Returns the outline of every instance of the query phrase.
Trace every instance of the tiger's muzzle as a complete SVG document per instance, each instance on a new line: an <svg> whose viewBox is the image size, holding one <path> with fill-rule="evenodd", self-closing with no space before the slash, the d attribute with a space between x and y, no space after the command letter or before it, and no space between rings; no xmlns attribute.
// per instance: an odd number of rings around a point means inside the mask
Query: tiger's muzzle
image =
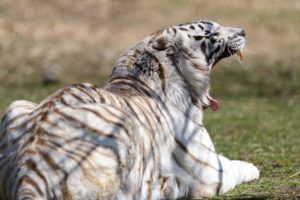
<svg viewBox="0 0 300 200"><path fill-rule="evenodd" d="M246 42L245 37L246 35L244 30L242 29L233 29L238 31L233 34L233 35L228 37L228 40L227 40L225 49L221 57L223 58L227 57L232 56L237 53L242 60L242 55L241 51L244 47Z"/></svg>

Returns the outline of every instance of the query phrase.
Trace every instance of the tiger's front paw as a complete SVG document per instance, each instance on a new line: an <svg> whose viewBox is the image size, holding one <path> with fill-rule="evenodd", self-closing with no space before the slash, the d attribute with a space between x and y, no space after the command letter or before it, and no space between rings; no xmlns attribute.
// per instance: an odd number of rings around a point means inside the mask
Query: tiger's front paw
<svg viewBox="0 0 300 200"><path fill-rule="evenodd" d="M246 162L242 161L234 160L236 161L233 161L236 165L237 166L240 173L241 178L242 178L241 182L249 182L255 180L259 178L260 173L257 167L255 166L251 163Z"/></svg>

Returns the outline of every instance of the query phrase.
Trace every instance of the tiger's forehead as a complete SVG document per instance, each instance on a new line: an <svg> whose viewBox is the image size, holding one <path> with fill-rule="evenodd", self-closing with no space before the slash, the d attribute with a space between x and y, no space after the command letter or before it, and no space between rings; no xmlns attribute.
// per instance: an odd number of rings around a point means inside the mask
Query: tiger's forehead
<svg viewBox="0 0 300 200"><path fill-rule="evenodd" d="M204 20L200 20L202 21L197 21L185 23L169 27L165 29L161 29L151 34L151 36L155 36L154 37L163 33L169 34L175 37L178 35L178 32L183 32L193 35L199 35L197 34L204 35L208 35L215 32L220 29L221 26L219 24L212 21Z"/></svg>
<svg viewBox="0 0 300 200"><path fill-rule="evenodd" d="M218 31L221 27L219 24L211 21L205 20L200 20L202 21L197 21L185 23L169 27L165 29L162 29L150 35L158 36L157 35L164 33L169 34L174 37L178 36L178 33L185 33L182 35L189 35L190 37L194 35L203 35L201 36L209 35Z"/></svg>
<svg viewBox="0 0 300 200"><path fill-rule="evenodd" d="M220 27L220 25L214 22L206 20L202 20L202 21L189 22L189 23L180 24L176 26L173 27L176 28L182 31L201 32L205 32L206 33L213 32Z"/></svg>

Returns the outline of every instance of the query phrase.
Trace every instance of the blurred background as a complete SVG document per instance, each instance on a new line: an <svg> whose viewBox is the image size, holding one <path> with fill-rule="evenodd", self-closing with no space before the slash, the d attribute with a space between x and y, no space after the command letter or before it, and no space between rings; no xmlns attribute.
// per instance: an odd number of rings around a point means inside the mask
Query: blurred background
<svg viewBox="0 0 300 200"><path fill-rule="evenodd" d="M300 197L300 44L300 0L216 0L212 1L196 0L33 0L0 0L0 115L2 115L6 106L13 100L22 99L38 102L56 90L69 84L81 82L89 82L100 86L104 85L112 69L113 63L127 47L156 30L169 26L200 19L207 19L215 21L224 26L241 27L246 30L247 45L244 51L245 58L242 63L233 57L219 63L212 73L212 95L220 101L222 107L216 114L207 110L205 122L219 152L223 153L230 158L247 160L257 164L261 171L263 177L258 181L241 186L224 196L228 198L292 199Z"/></svg>

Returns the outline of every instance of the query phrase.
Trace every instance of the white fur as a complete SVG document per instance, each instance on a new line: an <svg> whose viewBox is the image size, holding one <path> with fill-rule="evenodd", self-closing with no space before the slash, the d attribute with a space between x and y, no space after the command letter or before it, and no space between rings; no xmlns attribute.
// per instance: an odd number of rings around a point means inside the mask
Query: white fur
<svg viewBox="0 0 300 200"><path fill-rule="evenodd" d="M203 124L203 112L202 105L210 105L206 95L209 90L209 74L216 59L226 50L225 45L230 43L234 51L244 45L245 41L240 37L233 37L236 39L228 42L228 36L234 36L238 30L222 27L215 23L197 22L167 29L151 36L133 46L117 61L110 81L102 90L89 84L75 85L59 91L49 97L38 105L25 101L18 101L12 104L5 113L0 129L1 144L0 155L0 196L4 199L20 199L34 196L38 199L52 198L93 199L171 199L188 196L194 198L209 197L227 192L239 184L257 179L260 173L253 164L241 161L231 160L217 153L209 135ZM220 31L220 36L223 40L221 51L208 60L203 52L196 48L201 43L190 36L204 35L205 31L198 28L199 24L205 25L212 31ZM213 45L208 43L206 54L213 50ZM28 181L19 181L25 177L36 183L37 187ZM25 164L29 161L34 162L37 168ZM140 80L125 79L132 76ZM190 25L195 26L189 30ZM37 171L41 172L42 176Z"/></svg>

